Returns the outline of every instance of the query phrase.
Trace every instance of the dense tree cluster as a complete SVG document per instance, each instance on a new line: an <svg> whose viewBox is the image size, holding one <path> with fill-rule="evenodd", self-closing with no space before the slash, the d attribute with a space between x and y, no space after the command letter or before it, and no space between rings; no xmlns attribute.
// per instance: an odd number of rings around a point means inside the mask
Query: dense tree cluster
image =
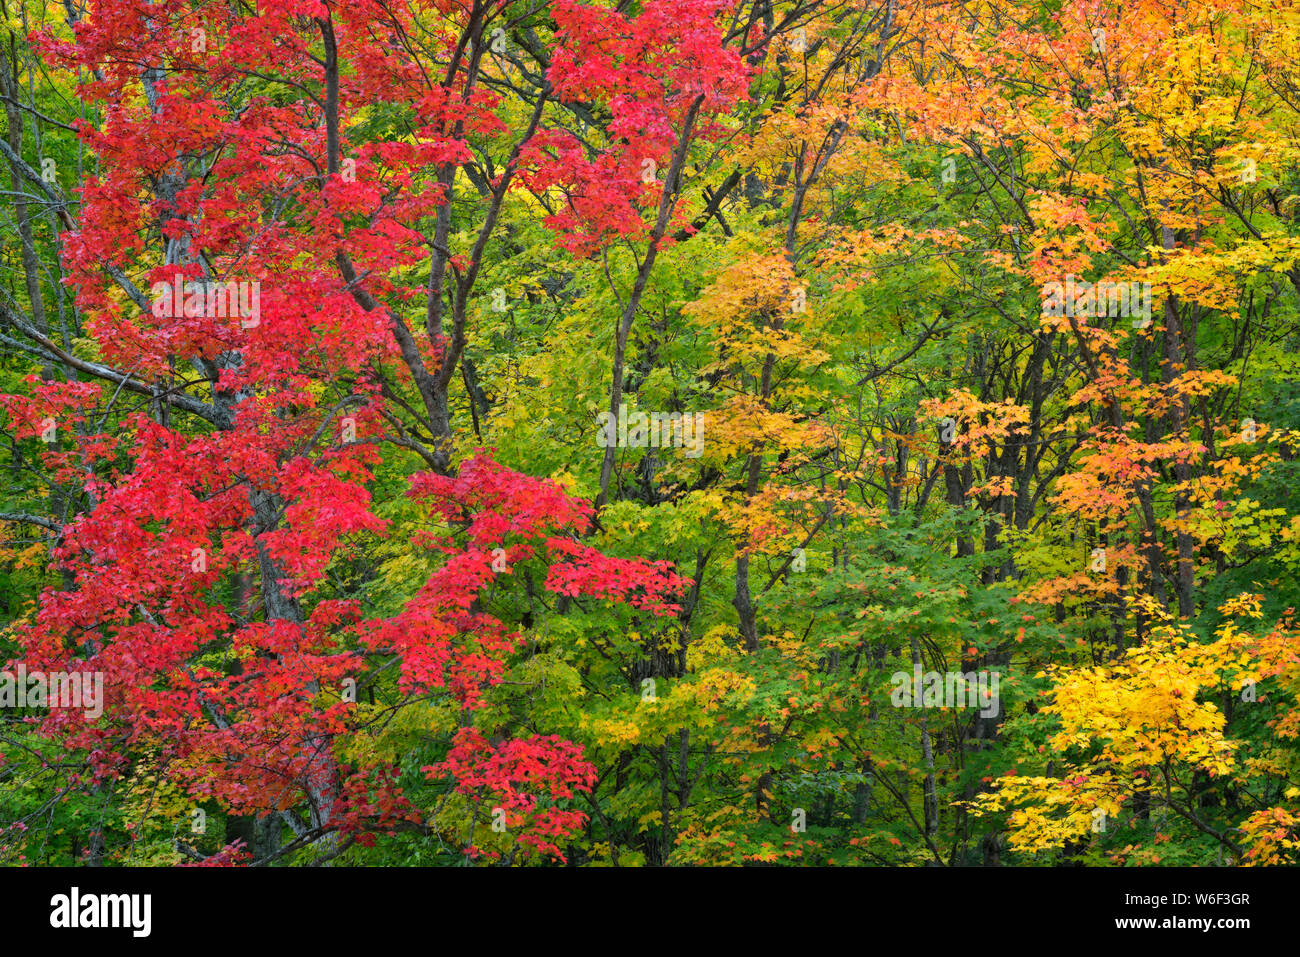
<svg viewBox="0 0 1300 957"><path fill-rule="evenodd" d="M0 465L0 863L710 865L1278 864L1300 862L1300 484L1300 1L1187 0L280 0L265 4L187 0L0 0Z"/></svg>

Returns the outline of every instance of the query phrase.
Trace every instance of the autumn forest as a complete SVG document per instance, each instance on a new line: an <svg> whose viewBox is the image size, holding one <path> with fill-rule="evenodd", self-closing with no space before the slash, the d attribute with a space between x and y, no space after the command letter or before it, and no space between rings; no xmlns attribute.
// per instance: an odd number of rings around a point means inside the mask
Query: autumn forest
<svg viewBox="0 0 1300 957"><path fill-rule="evenodd" d="M1300 864L1300 165L1300 0L25 0L0 1L0 866L577 866L1235 867Z"/></svg>

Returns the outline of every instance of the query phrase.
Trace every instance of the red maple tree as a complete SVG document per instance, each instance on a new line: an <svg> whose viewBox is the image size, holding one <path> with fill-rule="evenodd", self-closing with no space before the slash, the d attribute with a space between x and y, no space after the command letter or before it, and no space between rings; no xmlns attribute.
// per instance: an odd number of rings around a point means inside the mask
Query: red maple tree
<svg viewBox="0 0 1300 957"><path fill-rule="evenodd" d="M441 0L434 11L365 0L345 5L305 0L238 8L140 0L103 0L77 25L74 43L43 38L44 53L86 77L79 91L102 119L78 130L99 163L64 222L63 257L99 355L88 360L30 327L21 331L77 373L74 381L33 381L29 395L2 399L19 430L50 438L46 463L85 488L85 504L61 531L56 556L67 587L50 590L19 635L28 668L104 673L107 702L97 721L57 708L42 720L45 733L88 756L84 785L122 775L146 746L186 792L239 813L278 814L302 845L353 840L423 817L396 785L397 768L341 758L335 744L353 729L355 705L338 689L397 659L403 694L449 693L468 715L504 674L522 630L482 610L481 593L518 561L544 562L551 592L627 603L649 614L668 614L684 582L662 563L608 557L581 542L593 511L556 485L503 468L484 453L457 463L448 395L464 351L479 266L509 189L561 189L568 205L550 220L560 244L582 253L620 236L663 242L681 185L642 176L647 162L678 175L688 143L720 133L713 118L743 96L748 71L728 43L720 0L651 0L634 16L572 2L557 2L547 67L526 124L512 126L485 69L496 43L520 22L507 2ZM552 803L590 786L595 772L576 745L545 734L491 741L466 720L444 761L423 770L503 809L522 845L553 855L584 817ZM396 616L370 618L358 600L333 598L325 571L360 536L386 534L369 492L376 468L397 445L425 461L409 490L438 521L414 544L446 553L438 569ZM482 185L468 249L451 250L455 177L489 152L507 158ZM600 102L609 113L608 147L591 150L566 128L558 103ZM361 111L399 110L398 131L377 135ZM109 414L121 394L145 397L144 411ZM205 864L247 861L243 847L233 845Z"/></svg>

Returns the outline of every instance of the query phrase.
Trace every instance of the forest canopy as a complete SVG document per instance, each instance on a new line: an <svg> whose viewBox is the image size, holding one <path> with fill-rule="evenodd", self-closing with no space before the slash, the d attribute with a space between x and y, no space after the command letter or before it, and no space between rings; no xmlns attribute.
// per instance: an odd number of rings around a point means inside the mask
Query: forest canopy
<svg viewBox="0 0 1300 957"><path fill-rule="evenodd" d="M1300 863L1300 363L1300 1L1197 0L279 0L0 0L0 865L1271 865Z"/></svg>

